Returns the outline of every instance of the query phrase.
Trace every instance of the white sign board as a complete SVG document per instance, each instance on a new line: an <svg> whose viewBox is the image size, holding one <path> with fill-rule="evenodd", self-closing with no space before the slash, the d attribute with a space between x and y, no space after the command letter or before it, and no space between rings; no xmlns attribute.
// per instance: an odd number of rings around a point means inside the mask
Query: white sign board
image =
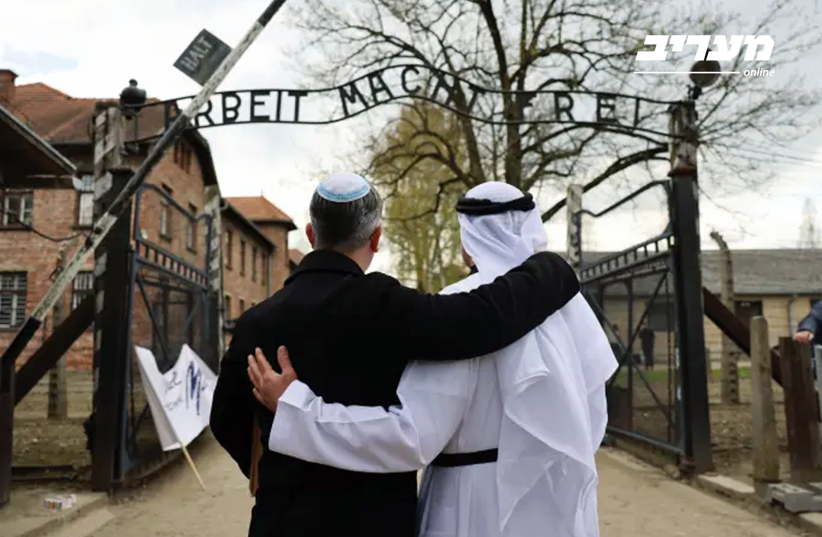
<svg viewBox="0 0 822 537"><path fill-rule="evenodd" d="M175 366L164 374L160 373L155 357L151 350L136 345L135 349L148 402L157 430L164 452L181 448L180 443L186 446L198 436L208 425L211 408L217 377L190 347L184 345Z"/></svg>

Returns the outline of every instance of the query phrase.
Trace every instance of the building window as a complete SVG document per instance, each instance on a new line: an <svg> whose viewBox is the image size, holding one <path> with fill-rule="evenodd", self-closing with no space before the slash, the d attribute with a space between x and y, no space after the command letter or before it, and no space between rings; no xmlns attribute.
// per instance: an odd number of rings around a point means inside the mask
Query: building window
<svg viewBox="0 0 822 537"><path fill-rule="evenodd" d="M252 250L251 273L251 281L256 283L257 275L257 265L258 251L256 247L253 247Z"/></svg>
<svg viewBox="0 0 822 537"><path fill-rule="evenodd" d="M25 272L0 272L0 328L14 328L22 325L25 319L26 300L27 292L27 276Z"/></svg>
<svg viewBox="0 0 822 537"><path fill-rule="evenodd" d="M94 184L94 175L84 175L81 179L81 186L78 195L78 206L77 225L83 227L91 227L93 224Z"/></svg>
<svg viewBox="0 0 822 537"><path fill-rule="evenodd" d="M191 251L196 252L197 246L197 221L192 218L189 220L187 229L186 244L187 248ZM188 209L192 216L195 218L198 212L196 206L189 204Z"/></svg>
<svg viewBox="0 0 822 537"><path fill-rule="evenodd" d="M93 295L94 283L94 276L93 271L84 271L78 273L73 282L71 301L71 311L75 310L87 296Z"/></svg>
<svg viewBox="0 0 822 537"><path fill-rule="evenodd" d="M245 276L246 260L246 241L243 239L241 239L240 252L240 275Z"/></svg>
<svg viewBox="0 0 822 537"><path fill-rule="evenodd" d="M225 307L224 316L226 320L228 320L232 319L231 302L231 298L228 294L225 297Z"/></svg>
<svg viewBox="0 0 822 537"><path fill-rule="evenodd" d="M263 273L263 277L261 283L265 286L269 279L269 254L263 253L262 257Z"/></svg>
<svg viewBox="0 0 822 537"><path fill-rule="evenodd" d="M174 148L174 162L182 169L188 173L190 173L192 158L192 150L185 142L179 141Z"/></svg>
<svg viewBox="0 0 822 537"><path fill-rule="evenodd" d="M29 191L17 191L7 190L2 196L2 225L9 227L19 227L21 224L29 227L33 225L33 193Z"/></svg>
<svg viewBox="0 0 822 537"><path fill-rule="evenodd" d="M240 300L239 298L239 315L241 315L244 313L245 309L245 300L241 298Z"/></svg>
<svg viewBox="0 0 822 537"><path fill-rule="evenodd" d="M230 230L226 230L226 242L225 261L225 265L228 270L232 269L233 263L233 232Z"/></svg>
<svg viewBox="0 0 822 537"><path fill-rule="evenodd" d="M160 227L160 236L167 239L171 239L171 210L170 203L166 196L161 196ZM172 189L166 185L162 185L163 191L170 197L172 194Z"/></svg>
<svg viewBox="0 0 822 537"><path fill-rule="evenodd" d="M735 313L745 324L748 328L750 325L750 319L755 316L761 316L763 311L762 306L762 300L755 300L753 301L735 301Z"/></svg>

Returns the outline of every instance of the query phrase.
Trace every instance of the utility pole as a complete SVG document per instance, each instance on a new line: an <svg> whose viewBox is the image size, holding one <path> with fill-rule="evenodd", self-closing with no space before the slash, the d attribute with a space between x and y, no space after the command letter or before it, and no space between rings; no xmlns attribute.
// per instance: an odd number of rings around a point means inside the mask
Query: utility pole
<svg viewBox="0 0 822 537"><path fill-rule="evenodd" d="M57 363L49 372L48 411L48 418L55 420L67 419L68 415L67 390L66 367L66 355L59 359ZM52 315L52 332L58 328L65 320L67 316L67 311L65 293L57 298ZM67 243L63 242L58 251L56 273L59 274L65 268Z"/></svg>
<svg viewBox="0 0 822 537"><path fill-rule="evenodd" d="M738 366L737 360L738 354L733 343L724 333L721 340L721 400L723 404L739 404L739 389ZM709 236L718 244L720 253L720 299L729 311L735 312L733 269L732 255L728 246L721 234L713 230Z"/></svg>
<svg viewBox="0 0 822 537"><path fill-rule="evenodd" d="M570 184L567 190L567 241L566 250L568 262L577 273L579 273L582 261L581 256L581 218L583 187L578 184Z"/></svg>
<svg viewBox="0 0 822 537"><path fill-rule="evenodd" d="M816 225L816 211L814 203L812 199L808 198L805 202L802 215L802 223L800 229L800 236L798 248L802 249L815 249L819 247L819 234Z"/></svg>

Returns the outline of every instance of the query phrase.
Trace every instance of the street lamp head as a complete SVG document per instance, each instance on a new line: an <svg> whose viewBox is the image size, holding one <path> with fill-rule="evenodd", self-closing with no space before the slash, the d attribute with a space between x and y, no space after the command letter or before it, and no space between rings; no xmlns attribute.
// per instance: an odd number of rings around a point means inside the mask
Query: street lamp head
<svg viewBox="0 0 822 537"><path fill-rule="evenodd" d="M696 62L695 62L691 68L690 79L696 87L704 89L714 84L719 79L721 67L718 61L714 60L701 60Z"/></svg>
<svg viewBox="0 0 822 537"><path fill-rule="evenodd" d="M139 113L139 108L145 104L147 100L147 96L146 91L137 87L137 81L133 79L129 81L129 86L124 89L120 95L120 107L126 117L136 117Z"/></svg>

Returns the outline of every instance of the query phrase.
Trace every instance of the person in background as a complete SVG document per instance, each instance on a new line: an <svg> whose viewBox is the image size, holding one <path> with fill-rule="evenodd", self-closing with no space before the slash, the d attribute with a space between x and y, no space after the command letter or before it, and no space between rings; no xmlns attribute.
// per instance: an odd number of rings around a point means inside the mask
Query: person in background
<svg viewBox="0 0 822 537"><path fill-rule="evenodd" d="M822 342L822 333L819 332L822 330L822 300L814 303L808 315L800 321L797 331L794 335L794 340L799 343L809 343Z"/></svg>
<svg viewBox="0 0 822 537"><path fill-rule="evenodd" d="M650 328L647 316L643 321L639 335L643 354L643 362L646 370L651 370L654 365L654 357L655 335L654 331Z"/></svg>

